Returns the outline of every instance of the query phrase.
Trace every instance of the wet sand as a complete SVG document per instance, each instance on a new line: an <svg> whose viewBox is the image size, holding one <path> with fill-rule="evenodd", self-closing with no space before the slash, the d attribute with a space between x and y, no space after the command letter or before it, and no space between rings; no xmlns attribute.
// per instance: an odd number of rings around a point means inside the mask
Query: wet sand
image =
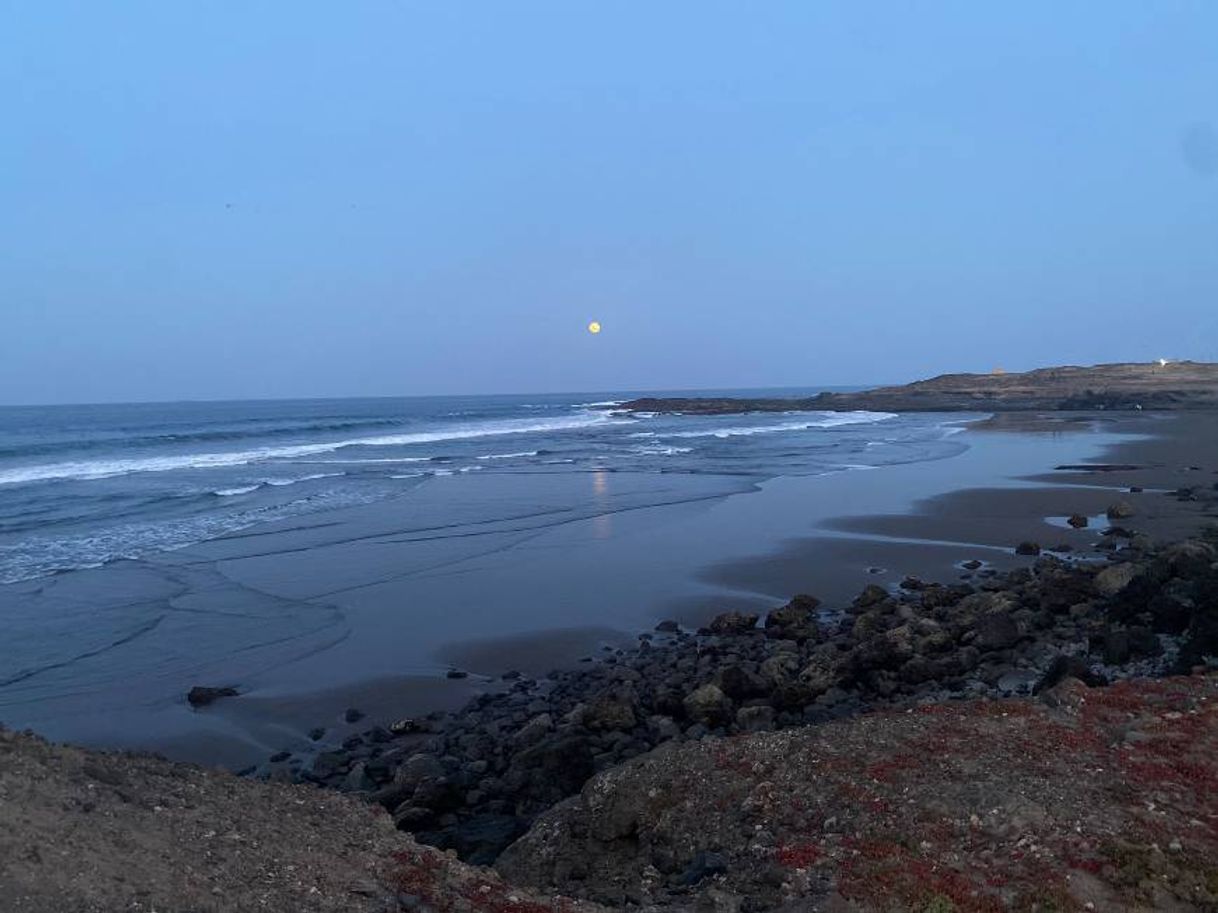
<svg viewBox="0 0 1218 913"><path fill-rule="evenodd" d="M972 559L1003 571L1032 559L1014 554L1016 544L1032 540L1048 550L1065 543L1072 557L1100 560L1104 555L1094 548L1111 522L1103 514L1116 500L1130 503L1135 516L1119 522L1122 527L1165 540L1188 536L1205 523L1218 522L1218 414L1193 413L1126 415L1047 415L1008 414L975 425L970 433L1000 440L1008 434L1077 442L1083 454L1089 432L1111 439L1085 459L1072 459L1059 465L1133 464L1135 469L1060 470L1050 467L1012 479L1001 487L965 487L917 501L907 512L846 514L823 522L816 536L790 543L774 554L747 557L718 565L705 573L708 578L724 585L764 590L777 596L807 591L831 603L848 601L865 583L895 584L907 575L945 582L972 576L961 564ZM1092 518L1089 528L1073 529L1063 521L1074 513ZM1197 500L1181 500L1170 493L1184 486L1198 486Z"/></svg>

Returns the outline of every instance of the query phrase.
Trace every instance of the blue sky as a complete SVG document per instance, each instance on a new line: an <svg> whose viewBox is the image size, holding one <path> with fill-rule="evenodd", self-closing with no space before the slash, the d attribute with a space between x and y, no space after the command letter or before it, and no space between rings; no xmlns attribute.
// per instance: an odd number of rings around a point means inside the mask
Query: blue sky
<svg viewBox="0 0 1218 913"><path fill-rule="evenodd" d="M12 2L0 4L0 403L796 385L904 380L945 371L1175 357L1218 360L1218 3L578 2ZM591 318L605 324L598 338L583 331Z"/></svg>

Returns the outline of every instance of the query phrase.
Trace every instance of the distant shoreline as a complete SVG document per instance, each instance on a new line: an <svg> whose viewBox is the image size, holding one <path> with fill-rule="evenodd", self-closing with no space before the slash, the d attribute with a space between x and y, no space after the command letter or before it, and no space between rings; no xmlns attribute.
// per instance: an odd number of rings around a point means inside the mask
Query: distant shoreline
<svg viewBox="0 0 1218 913"><path fill-rule="evenodd" d="M824 392L812 397L795 399L769 398L648 397L628 401L615 407L623 411L668 414L717 415L753 412L826 411L933 412L1082 411L1198 410L1218 409L1218 364L1191 362L1129 363L1083 367L1069 366L1046 368L1021 373L951 374L906 384L848 393Z"/></svg>

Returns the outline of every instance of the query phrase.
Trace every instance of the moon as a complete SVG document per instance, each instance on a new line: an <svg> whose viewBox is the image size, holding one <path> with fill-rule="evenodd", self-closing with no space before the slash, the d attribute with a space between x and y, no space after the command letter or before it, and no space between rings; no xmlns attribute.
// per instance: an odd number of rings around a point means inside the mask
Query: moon
<svg viewBox="0 0 1218 913"><path fill-rule="evenodd" d="M589 333L594 335L600 333L602 328L600 322L594 320L588 324L587 329Z"/></svg>

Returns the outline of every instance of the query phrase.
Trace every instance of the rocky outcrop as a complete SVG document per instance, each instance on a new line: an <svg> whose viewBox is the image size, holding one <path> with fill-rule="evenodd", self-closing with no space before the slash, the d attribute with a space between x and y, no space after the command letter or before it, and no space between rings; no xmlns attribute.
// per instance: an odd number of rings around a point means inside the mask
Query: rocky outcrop
<svg viewBox="0 0 1218 913"><path fill-rule="evenodd" d="M887 712L813 728L667 746L597 776L576 796L545 814L497 862L498 871L513 881L609 904L649 910L857 911L1206 910L1218 908L1218 886L1211 875L1218 834L1199 824L1218 815L1218 715L1210 711L1218 695L1218 680L1211 676L1132 682L1096 690L1067 675L1034 700L974 701L920 706L912 712Z"/></svg>
<svg viewBox="0 0 1218 913"><path fill-rule="evenodd" d="M724 613L699 634L646 635L636 650L617 650L602 661L535 680L514 677L503 692L484 694L456 714L436 714L393 733L373 729L297 768L299 778L364 793L420 839L478 861L490 861L541 812L578 791L591 776L666 744L824 723L876 708L1023 694L1052 686L1051 677L1068 673L1096 684L1129 676L1160 675L1206 663L1218 655L1218 555L1212 542L1195 540L1157 549L1140 537L1122 541L1106 563L1074 562L1043 554L1010 573L978 568L969 581L950 584L908 580L894 591L872 584L845 608L822 607L814 597L801 596L773 609L761 623L752 614ZM271 772L292 770L292 760L271 766Z"/></svg>

